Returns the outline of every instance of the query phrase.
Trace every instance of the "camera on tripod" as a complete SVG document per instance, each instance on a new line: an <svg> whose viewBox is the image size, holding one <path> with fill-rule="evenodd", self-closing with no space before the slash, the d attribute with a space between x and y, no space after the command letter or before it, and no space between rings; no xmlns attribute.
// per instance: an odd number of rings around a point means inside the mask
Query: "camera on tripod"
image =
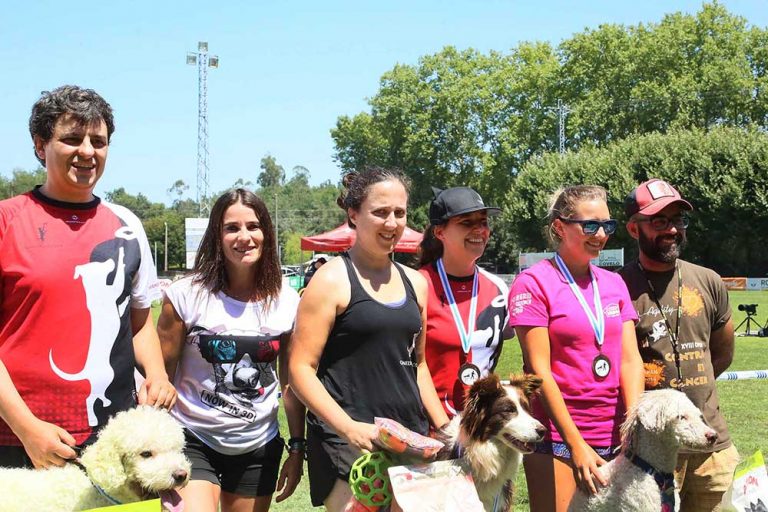
<svg viewBox="0 0 768 512"><path fill-rule="evenodd" d="M738 334L738 336L757 336L759 337L768 336L768 320L765 326L761 327L759 322L753 318L757 313L758 304L738 304L738 310L746 313L746 316L743 320L734 330L738 331L742 326L746 327L744 332ZM755 328L753 333L753 327Z"/></svg>
<svg viewBox="0 0 768 512"><path fill-rule="evenodd" d="M739 303L738 308L739 311L743 311L748 315L753 316L751 315L756 315L757 304L740 304Z"/></svg>

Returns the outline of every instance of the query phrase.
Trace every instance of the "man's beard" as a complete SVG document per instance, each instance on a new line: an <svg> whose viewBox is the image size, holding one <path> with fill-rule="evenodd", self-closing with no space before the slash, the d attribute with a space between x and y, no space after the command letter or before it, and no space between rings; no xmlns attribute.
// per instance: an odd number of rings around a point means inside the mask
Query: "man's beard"
<svg viewBox="0 0 768 512"><path fill-rule="evenodd" d="M663 247L660 243L663 237L658 237L654 240L647 237L642 230L639 230L639 246L642 253L652 260L664 263L674 263L680 255L686 244L686 238L683 232L679 232L674 236L675 242Z"/></svg>

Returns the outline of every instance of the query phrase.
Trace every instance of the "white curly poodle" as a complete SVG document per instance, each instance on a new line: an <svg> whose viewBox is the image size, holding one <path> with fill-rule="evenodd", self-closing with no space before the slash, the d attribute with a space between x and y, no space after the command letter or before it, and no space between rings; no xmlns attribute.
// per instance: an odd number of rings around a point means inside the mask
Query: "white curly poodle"
<svg viewBox="0 0 768 512"><path fill-rule="evenodd" d="M701 412L682 392L672 389L645 391L634 408L630 410L622 427L622 450L617 458L600 469L608 481L608 485L600 489L596 495L588 497L583 492L576 492L568 511L607 512L658 512L662 510L674 510L674 486L673 473L676 465L678 450L682 447L695 450L711 446L717 441L717 433L705 423Z"/></svg>
<svg viewBox="0 0 768 512"><path fill-rule="evenodd" d="M160 497L166 510L177 512L183 509L183 503L175 489L185 486L189 478L190 464L183 453L184 437L182 428L166 411L145 405L118 414L108 422L99 434L96 442L84 449L78 462L42 470L0 468L0 510L7 512L25 511L46 512L61 512L76 511Z"/></svg>

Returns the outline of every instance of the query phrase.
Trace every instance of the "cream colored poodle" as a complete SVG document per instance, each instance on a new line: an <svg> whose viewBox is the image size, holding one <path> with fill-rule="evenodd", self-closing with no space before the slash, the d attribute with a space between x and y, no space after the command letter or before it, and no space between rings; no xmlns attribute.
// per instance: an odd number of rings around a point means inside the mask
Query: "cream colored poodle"
<svg viewBox="0 0 768 512"><path fill-rule="evenodd" d="M673 475L679 449L684 447L691 450L708 449L717 441L717 433L705 423L701 412L682 392L671 389L644 392L635 407L630 410L622 427L622 448L618 457L599 469L609 482L608 486L600 488L596 495L588 497L581 492L576 492L569 508L569 512L654 512L675 510L675 499Z"/></svg>
<svg viewBox="0 0 768 512"><path fill-rule="evenodd" d="M70 512L161 497L164 508L172 512L183 510L183 503L175 489L186 485L189 478L190 464L183 453L184 437L182 428L166 411L145 405L118 414L110 420L99 434L95 443L85 448L77 462L42 470L0 468L0 511Z"/></svg>

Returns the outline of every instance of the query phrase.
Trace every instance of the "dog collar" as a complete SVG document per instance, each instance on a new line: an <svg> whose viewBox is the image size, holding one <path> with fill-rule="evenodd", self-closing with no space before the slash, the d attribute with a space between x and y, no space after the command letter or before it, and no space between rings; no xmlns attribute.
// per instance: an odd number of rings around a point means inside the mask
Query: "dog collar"
<svg viewBox="0 0 768 512"><path fill-rule="evenodd" d="M652 466L646 461L637 455L631 452L626 453L627 460L647 474L653 477L660 490L662 503L661 512L671 512L675 510L675 498L674 477L673 473L668 473L659 471Z"/></svg>
<svg viewBox="0 0 768 512"><path fill-rule="evenodd" d="M113 505L122 505L122 503L108 494L108 493L95 482L91 479L86 468L78 459L73 460L69 461L85 473L92 485L97 491L101 495Z"/></svg>

